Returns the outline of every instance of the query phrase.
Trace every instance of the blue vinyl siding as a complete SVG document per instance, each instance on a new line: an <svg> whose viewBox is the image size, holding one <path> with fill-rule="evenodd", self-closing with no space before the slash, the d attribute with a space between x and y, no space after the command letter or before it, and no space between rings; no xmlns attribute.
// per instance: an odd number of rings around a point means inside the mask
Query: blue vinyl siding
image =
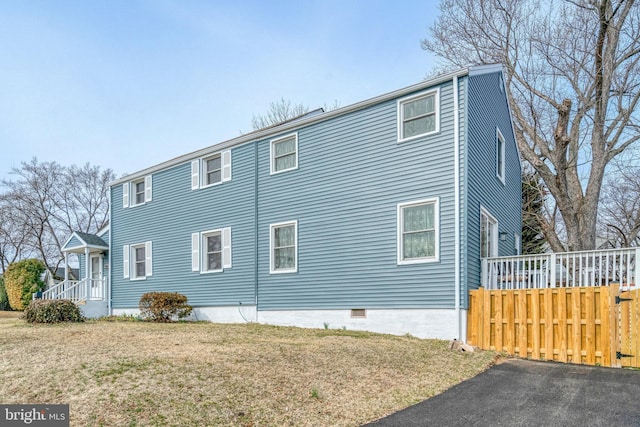
<svg viewBox="0 0 640 427"><path fill-rule="evenodd" d="M191 165L189 160L153 172L153 200L135 208L122 208L122 183L111 186L111 256L112 306L117 309L137 307L141 294L151 291L177 291L186 295L193 306L257 305L258 310L381 308L453 308L455 275L454 120L453 84L451 80L423 90L440 89L440 132L401 143L397 142L397 99L390 99L279 133L275 127L271 136L232 146L232 181L198 190L191 190ZM479 285L479 225L480 205L487 207L499 222L500 231L509 231L508 242L500 242L500 254L512 254L514 232L520 235L520 167L504 95L498 88L499 73L459 78L460 194L461 288L463 308L467 302L467 290ZM439 200L439 261L407 265L397 265L397 204L434 198ZM221 273L200 274L191 270L191 234L226 227L232 228L233 267ZM297 221L297 273L270 274L270 224ZM153 275L145 280L123 279L123 245L137 244L153 241ZM298 137L298 169L270 175L270 140L296 132ZM498 125L506 141L506 186L495 177L495 130Z"/></svg>
<svg viewBox="0 0 640 427"><path fill-rule="evenodd" d="M288 309L375 308L453 308L454 199L452 178L454 167L452 86L450 82L441 87L441 131L437 134L398 144L396 100L387 102L302 129L298 132L299 170L270 177L268 141L263 141L258 145L259 215L258 224L259 268L259 306L261 310ZM397 266L397 204L438 196L440 203L440 262ZM298 220L298 273L269 275L269 224L289 220Z"/></svg>
<svg viewBox="0 0 640 427"><path fill-rule="evenodd" d="M111 267L113 308L137 307L141 294L152 291L175 291L185 294L192 305L199 306L255 304L254 236L255 232L253 147L245 144L232 150L232 181L198 190L191 190L191 174L189 162L153 174L153 201L134 208L123 209L122 204L114 203L112 215L112 263ZM231 226L233 267L220 273L203 274L191 271L191 233ZM152 241L153 275L145 280L131 280L123 278L123 246L146 242ZM122 200L122 185L112 186L112 200Z"/></svg>
<svg viewBox="0 0 640 427"><path fill-rule="evenodd" d="M106 230L102 235L99 235L99 236L104 242L108 244L109 242L110 234L110 230Z"/></svg>
<svg viewBox="0 0 640 427"><path fill-rule="evenodd" d="M486 208L498 221L498 232L507 232L506 242L498 241L498 256L515 255L514 234L521 235L521 165L512 129L506 96L500 89L500 73L493 73L469 77L468 130L467 188L466 245L467 282L469 289L476 289L480 284L480 206ZM496 175L496 128L499 128L505 140L505 184Z"/></svg>
<svg viewBox="0 0 640 427"><path fill-rule="evenodd" d="M71 248L83 246L84 243L81 241L74 235L75 236L72 236L68 243L65 246L65 248Z"/></svg>

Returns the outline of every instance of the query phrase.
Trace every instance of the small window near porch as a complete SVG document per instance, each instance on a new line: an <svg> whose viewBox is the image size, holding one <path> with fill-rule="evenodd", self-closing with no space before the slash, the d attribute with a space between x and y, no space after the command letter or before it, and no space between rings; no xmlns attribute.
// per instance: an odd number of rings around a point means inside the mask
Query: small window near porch
<svg viewBox="0 0 640 427"><path fill-rule="evenodd" d="M504 185L505 175L505 141L503 136L499 129L496 129L496 175L502 182Z"/></svg>
<svg viewBox="0 0 640 427"><path fill-rule="evenodd" d="M484 209L481 209L480 224L480 242L481 246L480 251L481 258L494 257L498 255L498 243L497 238L498 222L489 212Z"/></svg>
<svg viewBox="0 0 640 427"><path fill-rule="evenodd" d="M141 280L152 276L152 242L148 241L143 243L123 246L123 268L124 278L129 278L132 280Z"/></svg>

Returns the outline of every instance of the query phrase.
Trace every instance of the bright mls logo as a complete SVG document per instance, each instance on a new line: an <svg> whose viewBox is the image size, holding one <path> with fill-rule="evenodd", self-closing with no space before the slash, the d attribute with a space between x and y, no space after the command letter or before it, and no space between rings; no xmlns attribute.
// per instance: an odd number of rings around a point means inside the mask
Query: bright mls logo
<svg viewBox="0 0 640 427"><path fill-rule="evenodd" d="M69 427L69 405L0 405L0 426L26 426Z"/></svg>

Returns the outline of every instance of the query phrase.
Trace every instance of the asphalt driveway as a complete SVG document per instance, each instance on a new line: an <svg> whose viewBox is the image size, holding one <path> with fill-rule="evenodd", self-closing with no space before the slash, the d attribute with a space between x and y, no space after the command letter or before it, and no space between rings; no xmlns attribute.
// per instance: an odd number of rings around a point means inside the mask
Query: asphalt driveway
<svg viewBox="0 0 640 427"><path fill-rule="evenodd" d="M450 389L446 392L368 425L378 427L403 426L629 426L640 426L640 371L510 359L495 366L483 373Z"/></svg>

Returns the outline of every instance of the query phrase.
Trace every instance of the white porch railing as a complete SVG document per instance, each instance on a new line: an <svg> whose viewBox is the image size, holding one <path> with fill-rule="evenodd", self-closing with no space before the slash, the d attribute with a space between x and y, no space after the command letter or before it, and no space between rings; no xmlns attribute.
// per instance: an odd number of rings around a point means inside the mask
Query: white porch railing
<svg viewBox="0 0 640 427"><path fill-rule="evenodd" d="M99 300L104 301L105 295L105 285L106 281L101 279L85 279L80 281L68 280L62 282L44 291L41 296L42 299L68 299L75 303L85 302L88 300Z"/></svg>
<svg viewBox="0 0 640 427"><path fill-rule="evenodd" d="M482 259L481 284L486 289L514 289L597 286L607 286L613 283L620 284L623 289L636 289L635 278L639 277L638 264L636 260L640 259L640 248L619 249L542 254L505 257L498 257Z"/></svg>

